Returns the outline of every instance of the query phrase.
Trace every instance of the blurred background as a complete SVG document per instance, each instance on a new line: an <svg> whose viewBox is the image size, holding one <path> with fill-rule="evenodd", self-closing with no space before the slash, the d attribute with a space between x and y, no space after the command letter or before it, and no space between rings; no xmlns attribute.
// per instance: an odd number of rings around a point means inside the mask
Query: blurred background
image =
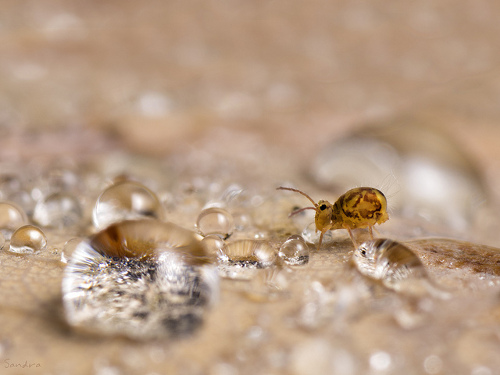
<svg viewBox="0 0 500 375"><path fill-rule="evenodd" d="M500 202L500 45L500 3L493 0L422 0L418 1L372 0L249 1L231 0L160 1L0 0L0 170L34 168L33 160L57 161L67 164L102 156L106 168L116 174L131 168L135 176L166 161L170 174L144 172L150 178L162 174L168 188L182 183L181 175L206 177L268 192L285 182L308 191L315 199L336 197L352 186L369 185L379 187L388 193L391 211L402 219L388 222L389 232L409 239L424 234L447 234L499 246L497 208ZM418 230L408 229L412 219L417 221ZM122 159L108 157L121 152Z"/></svg>

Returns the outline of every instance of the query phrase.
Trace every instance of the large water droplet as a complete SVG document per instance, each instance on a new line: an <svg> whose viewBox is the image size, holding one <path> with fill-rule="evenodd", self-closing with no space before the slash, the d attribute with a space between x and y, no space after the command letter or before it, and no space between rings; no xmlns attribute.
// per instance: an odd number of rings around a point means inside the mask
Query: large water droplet
<svg viewBox="0 0 500 375"><path fill-rule="evenodd" d="M230 213L225 210L221 208L215 207L211 207L203 210L199 215L197 221L196 226L202 235L204 236L212 234L218 235L225 239L230 236L234 229L234 221Z"/></svg>
<svg viewBox="0 0 500 375"><path fill-rule="evenodd" d="M63 280L63 299L66 318L70 325L85 331L107 335L122 335L137 339L146 339L177 336L192 333L202 322L206 308L216 300L218 293L218 275L211 256L207 254L194 233L172 224L153 220L139 220L116 223L79 244L68 263Z"/></svg>
<svg viewBox="0 0 500 375"><path fill-rule="evenodd" d="M42 250L46 247L47 243L46 237L42 230L35 226L31 225L26 225L19 228L12 234L10 242L10 246L9 251L16 253L34 253Z"/></svg>
<svg viewBox="0 0 500 375"><path fill-rule="evenodd" d="M102 192L97 201L93 211L93 223L96 228L102 229L113 223L126 220L145 218L154 218L161 219L163 216L163 208L156 195L151 191L140 183L131 181L119 181Z"/></svg>
<svg viewBox="0 0 500 375"><path fill-rule="evenodd" d="M275 251L266 241L258 240L239 240L226 244L219 256L219 274L224 277L235 279L250 280L255 274L258 269L269 267L275 263L277 255Z"/></svg>
<svg viewBox="0 0 500 375"><path fill-rule="evenodd" d="M60 228L72 226L78 224L82 218L82 209L78 200L70 193L59 192L50 195L38 202L34 209L33 218L37 223L43 226Z"/></svg>
<svg viewBox="0 0 500 375"><path fill-rule="evenodd" d="M27 224L28 220L26 214L20 207L13 203L9 202L0 202L0 230L8 240L11 236L12 232L21 226Z"/></svg>
<svg viewBox="0 0 500 375"><path fill-rule="evenodd" d="M284 261L286 263L290 265L303 265L309 262L309 247L301 236L297 235L292 235L282 244L279 250L279 255Z"/></svg>

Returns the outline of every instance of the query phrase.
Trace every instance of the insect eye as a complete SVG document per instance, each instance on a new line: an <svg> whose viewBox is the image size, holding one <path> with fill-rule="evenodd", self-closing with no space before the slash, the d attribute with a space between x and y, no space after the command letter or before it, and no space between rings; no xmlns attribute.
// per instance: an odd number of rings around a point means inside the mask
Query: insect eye
<svg viewBox="0 0 500 375"><path fill-rule="evenodd" d="M366 256L366 250L363 249L359 252L364 256Z"/></svg>
<svg viewBox="0 0 500 375"><path fill-rule="evenodd" d="M325 210L327 208L326 204L324 204L319 207L321 211L322 209L322 211Z"/></svg>

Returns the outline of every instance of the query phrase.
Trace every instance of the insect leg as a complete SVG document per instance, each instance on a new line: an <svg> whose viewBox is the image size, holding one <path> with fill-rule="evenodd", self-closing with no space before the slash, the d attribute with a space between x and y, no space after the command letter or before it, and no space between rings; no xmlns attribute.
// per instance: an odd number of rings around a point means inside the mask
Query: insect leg
<svg viewBox="0 0 500 375"><path fill-rule="evenodd" d="M369 231L371 239L372 240L374 239L373 234L373 227L371 226L369 226Z"/></svg>
<svg viewBox="0 0 500 375"><path fill-rule="evenodd" d="M347 230L352 241L356 249L357 247L358 249L358 245L355 240L351 230L349 227L344 228L347 229Z"/></svg>

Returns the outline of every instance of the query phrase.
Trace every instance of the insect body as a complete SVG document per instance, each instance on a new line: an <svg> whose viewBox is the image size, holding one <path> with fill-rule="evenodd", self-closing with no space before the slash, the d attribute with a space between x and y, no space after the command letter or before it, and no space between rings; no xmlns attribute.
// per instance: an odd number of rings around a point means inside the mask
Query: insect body
<svg viewBox="0 0 500 375"><path fill-rule="evenodd" d="M301 212L308 209L316 210L315 219L316 230L321 232L318 248L320 248L324 233L329 230L343 229L347 230L355 246L357 247L351 229L362 228L369 228L371 237L373 239L372 227L376 224L381 224L389 219L387 212L387 202L383 193L377 189L368 187L361 187L352 189L340 196L334 204L332 204L325 200L321 200L317 203L310 197L300 190L286 187L279 187L278 190L287 190L297 192L308 198L313 203L314 207L306 207L292 212L291 215Z"/></svg>

